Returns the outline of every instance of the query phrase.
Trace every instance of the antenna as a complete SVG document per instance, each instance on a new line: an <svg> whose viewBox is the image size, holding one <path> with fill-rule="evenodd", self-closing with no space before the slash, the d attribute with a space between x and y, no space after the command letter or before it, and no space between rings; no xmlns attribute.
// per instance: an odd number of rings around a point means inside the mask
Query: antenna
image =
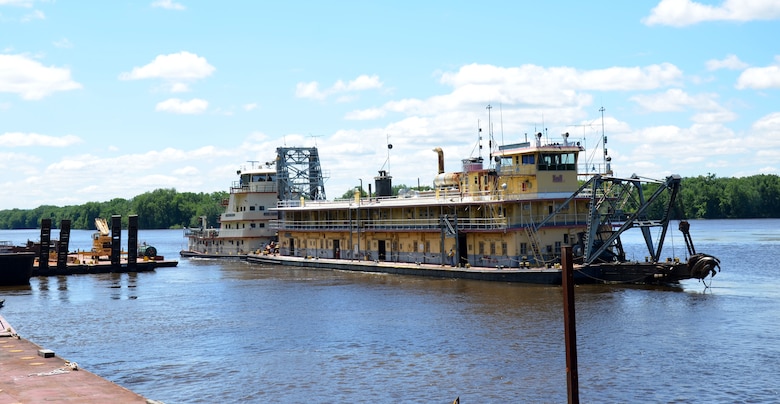
<svg viewBox="0 0 780 404"><path fill-rule="evenodd" d="M606 175L606 169L607 155L608 151L606 147L607 139L606 134L605 136L604 121L604 113L605 109L603 106L598 110L601 112L602 134L602 139L603 157L603 161L605 173Z"/></svg>
<svg viewBox="0 0 780 404"><path fill-rule="evenodd" d="M309 134L309 138L310 137L314 139L314 146L317 147L317 139L315 139L322 136L320 135L313 135Z"/></svg>
<svg viewBox="0 0 780 404"><path fill-rule="evenodd" d="M387 152L387 156L386 160L381 169L384 169L385 166L387 166L387 170L389 173L390 169L389 163L390 155L390 151L393 147L389 140L389 134L386 134Z"/></svg>
<svg viewBox="0 0 780 404"><path fill-rule="evenodd" d="M486 108L488 111L489 118L488 129L488 133L489 139L492 139L492 132L493 134L492 128L491 113L492 107L489 103ZM482 138L480 134L479 155L479 157L482 158L481 151L482 153L482 144L481 142ZM492 151L491 153L491 158L492 156Z"/></svg>

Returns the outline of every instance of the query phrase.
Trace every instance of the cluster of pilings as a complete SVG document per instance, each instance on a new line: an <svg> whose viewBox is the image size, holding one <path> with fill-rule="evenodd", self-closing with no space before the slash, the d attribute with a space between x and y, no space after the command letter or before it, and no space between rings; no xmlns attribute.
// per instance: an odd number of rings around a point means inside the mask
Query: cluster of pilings
<svg viewBox="0 0 780 404"><path fill-rule="evenodd" d="M84 267L83 263L69 263L69 247L71 224L70 219L63 219L60 224L60 231L59 240L55 247L56 251L56 267L50 267L49 256L51 248L51 239L52 221L48 218L41 220L40 249L38 256L38 263L35 273L40 276L66 274L77 272L84 272L83 268L77 271L73 269ZM110 264L104 264L90 265L90 267L99 268L99 272L134 272L140 270L154 269L152 265L138 265L138 215L129 215L127 259L125 263L121 261L121 215L111 215L111 245Z"/></svg>

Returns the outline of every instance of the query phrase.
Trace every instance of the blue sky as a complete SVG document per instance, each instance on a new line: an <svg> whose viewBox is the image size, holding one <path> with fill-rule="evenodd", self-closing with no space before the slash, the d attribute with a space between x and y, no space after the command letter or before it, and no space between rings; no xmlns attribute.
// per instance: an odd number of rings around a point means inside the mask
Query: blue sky
<svg viewBox="0 0 780 404"><path fill-rule="evenodd" d="M478 128L483 128L483 157L488 157L490 122L495 143L513 143L544 129L553 142L566 131L589 148L580 158L601 163L601 106L614 175L662 178L668 175L736 177L780 172L780 2L773 0L690 1L685 0L558 2L496 1L481 3L469 1L210 1L178 0L112 1L0 0L0 209L73 204L130 197L162 187L201 193L228 190L237 170L252 160L269 161L277 146L318 146L326 179L327 197L338 197L362 180L366 186L381 169L388 169L394 184L430 184L436 172L435 146L444 149L447 171L459 171L461 159L477 155Z"/></svg>

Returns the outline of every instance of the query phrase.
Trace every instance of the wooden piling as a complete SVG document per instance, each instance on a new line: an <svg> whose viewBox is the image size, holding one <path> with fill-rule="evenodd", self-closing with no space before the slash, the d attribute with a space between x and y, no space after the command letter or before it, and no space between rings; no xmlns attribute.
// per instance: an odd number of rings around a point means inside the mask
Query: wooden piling
<svg viewBox="0 0 780 404"><path fill-rule="evenodd" d="M574 297L573 263L572 250L570 246L564 246L562 249L562 278L564 309L564 327L566 351L566 370L568 393L568 404L579 404L577 357L576 334L575 304Z"/></svg>

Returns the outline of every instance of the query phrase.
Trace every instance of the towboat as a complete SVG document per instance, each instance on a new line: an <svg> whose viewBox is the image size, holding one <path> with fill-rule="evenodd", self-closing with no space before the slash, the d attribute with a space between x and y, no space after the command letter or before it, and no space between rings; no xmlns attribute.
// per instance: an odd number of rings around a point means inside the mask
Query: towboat
<svg viewBox="0 0 780 404"><path fill-rule="evenodd" d="M246 258L248 253L261 249L276 239L276 230L269 225L278 218L274 210L279 200L296 199L301 197L318 200L325 198L323 177L319 171L319 160L317 148L295 147L277 148L277 159L258 165L256 161L252 161L250 166L237 170L238 179L231 184L229 198L223 201L224 212L219 216L219 227L210 226L205 216L201 216L201 226L197 228L187 228L184 235L188 241L187 249L180 252L182 257L207 258ZM317 182L311 182L310 178L319 178Z"/></svg>
<svg viewBox="0 0 780 404"><path fill-rule="evenodd" d="M620 178L613 175L608 156L598 171L589 163L586 169L579 159L584 149L579 142L571 142L566 132L559 142L544 141L542 133L537 133L532 140L503 145L492 151L486 168L482 157L471 157L461 160L461 171L445 173L443 149L433 149L438 158L438 172L431 174L433 189L423 191L402 189L394 196L391 175L382 169L374 179L376 193L364 196L359 188L349 199L279 198L276 207L268 210L274 218L267 223L277 236L273 250L260 248L246 255L248 261L256 263L453 278L551 284L561 284L561 256L564 245L573 251L575 281L581 283L674 284L686 279L704 279L715 274L720 267L717 257L695 251L687 221L681 220L677 226L686 241L685 257L663 256L663 246L679 201L681 178L676 174L660 180L650 180L636 176ZM629 259L620 237L630 229L640 232L647 249L642 260Z"/></svg>

